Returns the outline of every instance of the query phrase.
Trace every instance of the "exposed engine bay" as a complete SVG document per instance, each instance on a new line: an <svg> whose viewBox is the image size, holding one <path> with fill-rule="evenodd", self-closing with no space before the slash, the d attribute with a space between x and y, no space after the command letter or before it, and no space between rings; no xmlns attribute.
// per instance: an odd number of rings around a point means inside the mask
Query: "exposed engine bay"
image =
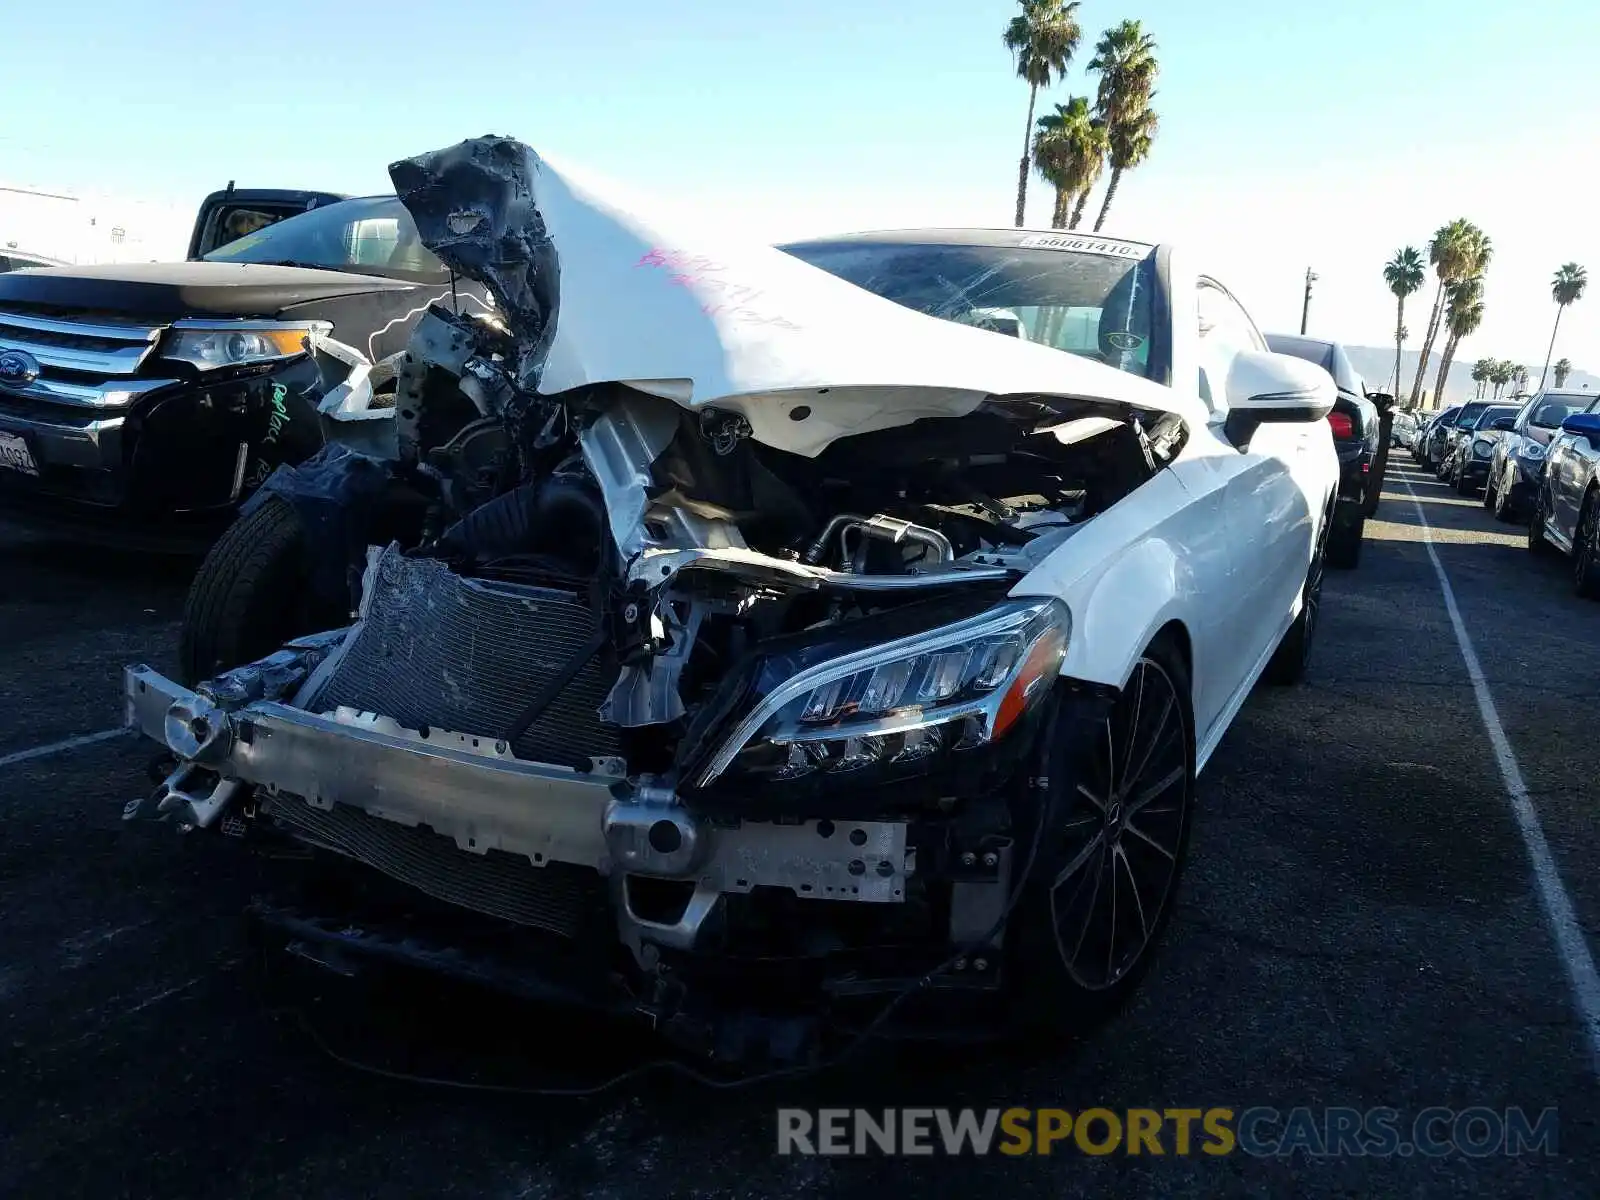
<svg viewBox="0 0 1600 1200"><path fill-rule="evenodd" d="M1031 735L1053 685L1069 623L1060 602L1007 598L1020 578L1164 467L1186 436L1175 415L1041 393L992 394L959 415L925 416L829 440L813 454L773 444L741 404L689 403L671 380L602 381L545 393L567 268L534 198L537 156L506 139L482 139L394 165L390 173L428 248L494 293L495 314L465 316L437 304L421 319L400 369L394 403L399 458L385 465L388 541L351 563L353 625L310 635L188 691L140 667L128 671L129 713L183 760L149 806L197 827L250 820L371 868L448 904L579 946L601 913L630 965L626 1007L702 1028L683 992L687 955L703 980L740 972L739 995L795 996L795 971L836 997L891 992L957 946L979 947L961 966L978 989L998 986L1008 892L1027 833L1016 828L1040 750ZM274 483L292 501L298 476L326 496L326 474L357 457L341 447ZM833 401L826 386L786 396L783 420L801 426ZM300 914L297 937L344 938ZM343 557L349 537L316 552Z"/></svg>

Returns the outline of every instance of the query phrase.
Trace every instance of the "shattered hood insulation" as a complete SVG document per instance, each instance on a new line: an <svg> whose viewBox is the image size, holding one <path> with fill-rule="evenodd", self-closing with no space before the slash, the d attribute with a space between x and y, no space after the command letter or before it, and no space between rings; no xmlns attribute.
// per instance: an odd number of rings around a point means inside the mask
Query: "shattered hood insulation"
<svg viewBox="0 0 1600 1200"><path fill-rule="evenodd" d="M429 248L455 271L488 285L522 349L517 371L522 384L548 395L598 383L623 383L695 410L709 405L741 412L760 442L812 456L840 437L911 423L919 418L964 415L995 396L1037 396L1105 402L1205 419L1179 393L1122 371L1047 347L922 315L857 287L770 246L732 241L705 229L667 228L606 188L508 138L484 137L390 165L391 178Z"/></svg>

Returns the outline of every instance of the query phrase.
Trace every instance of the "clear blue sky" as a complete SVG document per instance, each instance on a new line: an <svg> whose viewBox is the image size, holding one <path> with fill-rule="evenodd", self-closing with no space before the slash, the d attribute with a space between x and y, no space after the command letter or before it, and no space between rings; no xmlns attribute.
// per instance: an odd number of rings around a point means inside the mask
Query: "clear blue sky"
<svg viewBox="0 0 1600 1200"><path fill-rule="evenodd" d="M883 224L1008 223L1026 98L998 38L1015 5L1001 0L816 0L795 6L730 2L483 0L454 4L333 0L318 5L76 0L59 4L12 2L4 19L5 71L0 74L0 180L192 202L225 181L357 191L385 189L387 161L482 132L504 132L620 179L726 212L732 224L772 238ZM1200 246L1267 326L1297 324L1301 275L1309 263L1321 273L1313 324L1352 341L1383 342L1394 318L1377 274L1386 255L1459 214L1485 225L1498 247L1477 353L1543 358L1550 271L1574 257L1600 276L1597 48L1600 44L1600 4L1558 0L1478 7L1436 0L1351 0L1335 4L1085 0L1081 59L1056 98L1090 89L1081 71L1099 31L1128 15L1141 18L1160 44L1162 130L1151 162L1124 180L1111 226ZM1600 287L1570 318L1573 358L1588 338L1600 369ZM1047 188L1035 181L1029 220L1047 220Z"/></svg>

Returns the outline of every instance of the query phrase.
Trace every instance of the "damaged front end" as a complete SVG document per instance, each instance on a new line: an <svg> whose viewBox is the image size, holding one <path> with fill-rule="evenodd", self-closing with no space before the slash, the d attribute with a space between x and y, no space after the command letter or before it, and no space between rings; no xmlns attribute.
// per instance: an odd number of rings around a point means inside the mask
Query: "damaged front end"
<svg viewBox="0 0 1600 1200"><path fill-rule="evenodd" d="M593 378L551 380L584 356L560 337L575 265L557 251L606 211L566 198L559 216L534 203L544 164L516 142L483 138L390 169L428 247L494 293L502 324L431 310L417 329L397 389L398 477L427 499L413 535L366 551L353 621L187 689L140 665L125 673L129 721L180 759L175 773L141 809L199 828L266 829L375 872L537 945L529 991L644 1015L686 1045L730 1055L729 1022L758 1020L769 1053L805 1053L811 1029L932 983L956 1013L999 995L1007 978L1008 919L1043 811L1044 738L1072 623L1061 600L1009 595L1020 578L1158 469L1178 431L1159 416L1027 392L909 396L917 388L876 385L895 420L868 412L872 388L839 388L852 433L797 447L760 435L779 410L795 426L829 405L831 384L709 388L674 371L630 375L589 362ZM299 912L282 918L294 937L433 964L463 961L463 943L428 951L416 931ZM619 253L651 240L613 215Z"/></svg>

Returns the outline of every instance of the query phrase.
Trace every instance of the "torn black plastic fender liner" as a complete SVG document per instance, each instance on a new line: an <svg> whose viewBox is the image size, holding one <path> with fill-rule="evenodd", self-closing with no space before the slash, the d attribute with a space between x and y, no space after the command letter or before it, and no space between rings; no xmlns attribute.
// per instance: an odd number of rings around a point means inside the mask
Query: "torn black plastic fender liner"
<svg viewBox="0 0 1600 1200"><path fill-rule="evenodd" d="M511 138L489 135L391 164L388 171L399 198L415 220L422 242L456 273L486 285L517 340L516 382L526 390L536 390L555 331L559 301L559 262L556 249L537 206L533 183L541 163L533 150Z"/></svg>
<svg viewBox="0 0 1600 1200"><path fill-rule="evenodd" d="M350 571L360 569L372 514L394 472L391 462L357 452L337 443L329 443L300 465L280 465L240 507L241 517L257 509L272 494L292 505L308 540L306 561L311 565L310 585L318 597L345 606L351 599Z"/></svg>

